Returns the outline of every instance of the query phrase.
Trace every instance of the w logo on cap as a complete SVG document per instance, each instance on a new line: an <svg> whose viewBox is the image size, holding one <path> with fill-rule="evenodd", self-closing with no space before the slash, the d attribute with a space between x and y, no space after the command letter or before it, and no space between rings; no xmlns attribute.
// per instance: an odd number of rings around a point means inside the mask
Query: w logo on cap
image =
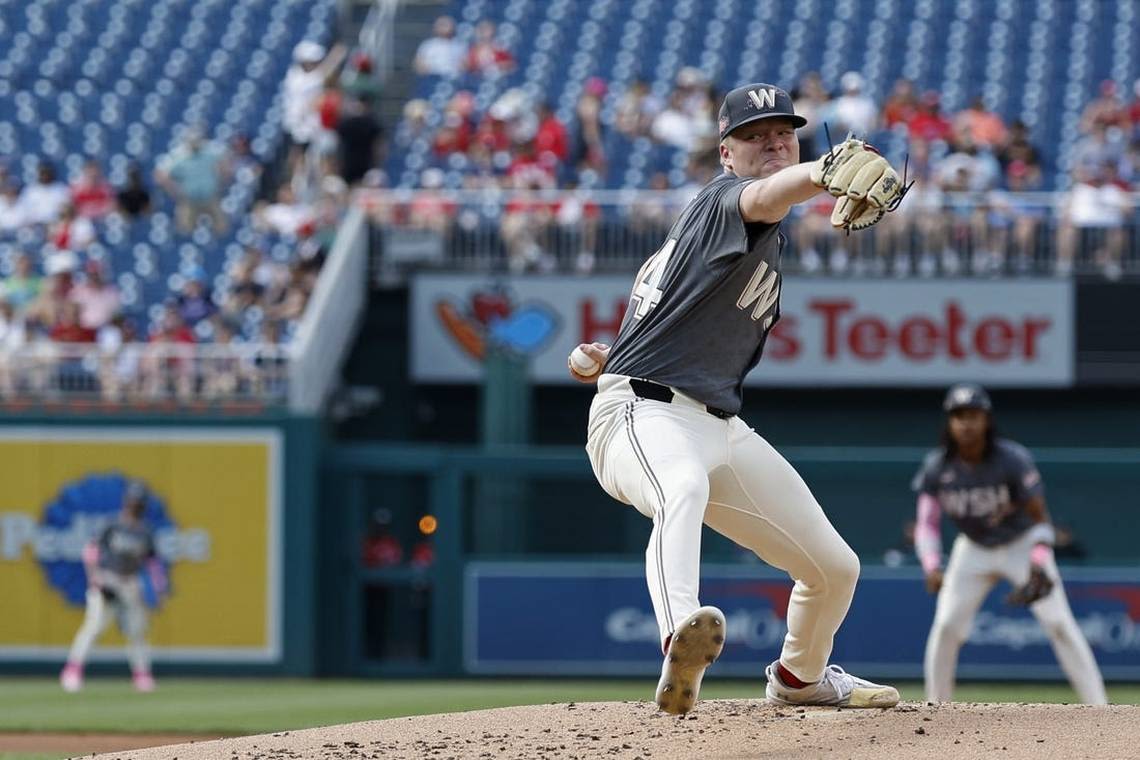
<svg viewBox="0 0 1140 760"><path fill-rule="evenodd" d="M748 97L758 110L767 110L775 107L776 97L776 90L773 88L765 88L761 89L756 89L748 91Z"/></svg>

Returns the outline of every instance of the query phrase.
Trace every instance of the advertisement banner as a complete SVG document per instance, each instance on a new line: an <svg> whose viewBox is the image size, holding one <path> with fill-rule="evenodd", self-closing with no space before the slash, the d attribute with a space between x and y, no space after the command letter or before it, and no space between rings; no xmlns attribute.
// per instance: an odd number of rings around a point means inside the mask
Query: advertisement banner
<svg viewBox="0 0 1140 760"><path fill-rule="evenodd" d="M464 668L473 674L554 675L657 675L661 666L659 633L640 565L572 563L472 563L466 570ZM921 678L925 643L934 612L934 598L925 592L919 569L864 568L849 612L836 638L832 661L852 671L897 678ZM715 673L762 678L763 668L778 657L784 636L792 584L787 576L767 567L710 565L702 568L701 603L718 606L726 615L727 641ZM1133 679L1140 677L1140 571L1133 569L1061 569L1072 608L1106 678ZM983 605L959 657L959 677L1063 679L1045 632L1027 610L1005 606L1000 586Z"/></svg>
<svg viewBox="0 0 1140 760"><path fill-rule="evenodd" d="M781 318L770 335L763 360L745 381L750 385L793 386L942 386L969 379L993 386L1069 386L1074 380L1073 286L1070 282L1049 280L982 281L974 280L832 280L786 277L781 290ZM478 383L485 346L495 341L530 357L532 378L539 384L569 383L565 357L579 342L611 342L622 321L633 276L492 278L484 276L419 274L413 281L410 319L413 380L436 383Z"/></svg>
<svg viewBox="0 0 1140 760"><path fill-rule="evenodd" d="M6 613L0 616L0 660L63 659L82 620L87 579L81 559L83 547L117 516L128 481L141 481L149 492L148 513L159 557L168 570L169 594L161 598L150 592L149 640L156 660L171 662L275 662L281 657L281 493L281 434L272 429L130 427L0 428L0 481L5 484L0 500L0 592ZM112 624L94 651L93 659L123 658L124 638Z"/></svg>

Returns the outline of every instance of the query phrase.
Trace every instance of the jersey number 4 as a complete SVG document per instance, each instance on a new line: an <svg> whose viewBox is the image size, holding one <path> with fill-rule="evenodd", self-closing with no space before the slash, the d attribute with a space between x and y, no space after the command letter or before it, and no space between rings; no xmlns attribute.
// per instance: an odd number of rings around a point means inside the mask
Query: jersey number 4
<svg viewBox="0 0 1140 760"><path fill-rule="evenodd" d="M677 243L677 239L669 239L662 248L645 262L639 271L635 280L635 285L631 295L631 302L635 302L634 318L639 320L644 317L657 306L663 295L663 291L660 287L661 280L667 268L668 263Z"/></svg>

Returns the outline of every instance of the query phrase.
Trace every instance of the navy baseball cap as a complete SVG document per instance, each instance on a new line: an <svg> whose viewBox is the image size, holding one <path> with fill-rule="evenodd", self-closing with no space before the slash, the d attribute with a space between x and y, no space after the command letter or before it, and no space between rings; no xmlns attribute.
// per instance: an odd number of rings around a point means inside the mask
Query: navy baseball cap
<svg viewBox="0 0 1140 760"><path fill-rule="evenodd" d="M943 402L943 410L948 413L961 409L980 409L988 412L992 410L992 405L989 397L985 390L979 385L971 383L961 383L950 388Z"/></svg>
<svg viewBox="0 0 1140 760"><path fill-rule="evenodd" d="M790 95L782 89L773 85L762 83L753 83L731 90L725 97L719 111L718 123L721 141L728 136L732 131L745 124L763 119L778 117L790 118L796 128L805 126L807 122L805 118L795 113Z"/></svg>

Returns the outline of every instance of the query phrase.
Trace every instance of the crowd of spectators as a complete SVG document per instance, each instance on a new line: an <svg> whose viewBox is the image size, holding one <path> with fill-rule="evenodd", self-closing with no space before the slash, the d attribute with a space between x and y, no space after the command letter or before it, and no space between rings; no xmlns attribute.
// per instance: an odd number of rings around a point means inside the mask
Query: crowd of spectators
<svg viewBox="0 0 1140 760"><path fill-rule="evenodd" d="M1078 264L1113 279L1121 275L1128 225L1134 218L1130 192L1140 180L1140 80L1134 85L1131 102L1125 102L1114 83L1105 81L1080 118L1080 135L1067 155L1043 156L1026 123L1006 120L977 96L957 111L944 111L940 92L922 91L910 80L900 78L881 102L873 98L861 73L848 70L830 92L817 72L805 74L792 90L797 109L809 122L799 133L802 160L812 160L827 148L821 124L828 124L833 140L850 132L906 152L909 178L916 181L912 196L871 235L837 239L826 224L832 201L824 196L792 217L794 263L805 272L986 275L1051 272L1065 276ZM430 191L489 189L527 191L606 186L608 135L630 141L645 137L658 145L695 156L717 149L716 113L723 93L699 68L681 67L667 96L657 97L648 82L636 79L617 93L601 77L588 78L569 121L560 120L549 102L528 97L522 88L507 88L483 109L476 108L480 79L514 69L508 38L497 35L493 21L480 21L469 45L457 40L455 20L443 16L417 51L414 69L423 76L450 78L457 86L436 123L427 100L410 100L394 139L398 150L425 139L432 148L418 185ZM499 220L511 271L549 270L551 258L540 244L543 229L558 222L558 207L548 204L514 205ZM679 174L645 173L642 188L677 189ZM420 215L425 227L442 228L448 223L435 213ZM428 205L447 205L444 192ZM661 213L663 205L649 203L651 214ZM682 184L691 184L697 175L689 171ZM592 256L578 256L579 269Z"/></svg>
<svg viewBox="0 0 1140 760"><path fill-rule="evenodd" d="M52 161L41 161L34 176L22 182L16 157L0 157L0 361L0 399L24 395L46 397L76 392L116 401L256 398L283 394L288 343L308 301L353 186L375 179L382 157L382 134L373 106L378 88L368 57L306 41L298 45L283 87L290 93L282 127L288 139L281 161L265 165L254 156L244 134L225 141L211 138L208 124L188 125L175 148L148 165L131 164L116 187L107 179L105 157L90 156L72 178L61 177ZM168 212L175 225L164 245L180 250L181 263L176 272L155 267L145 272L128 266L130 255L107 241L107 230L151 230L154 214ZM259 181L263 198L248 208L227 207L224 200L237 175ZM169 287L165 295L138 283L145 276ZM240 226L248 234L235 241L234 232Z"/></svg>

